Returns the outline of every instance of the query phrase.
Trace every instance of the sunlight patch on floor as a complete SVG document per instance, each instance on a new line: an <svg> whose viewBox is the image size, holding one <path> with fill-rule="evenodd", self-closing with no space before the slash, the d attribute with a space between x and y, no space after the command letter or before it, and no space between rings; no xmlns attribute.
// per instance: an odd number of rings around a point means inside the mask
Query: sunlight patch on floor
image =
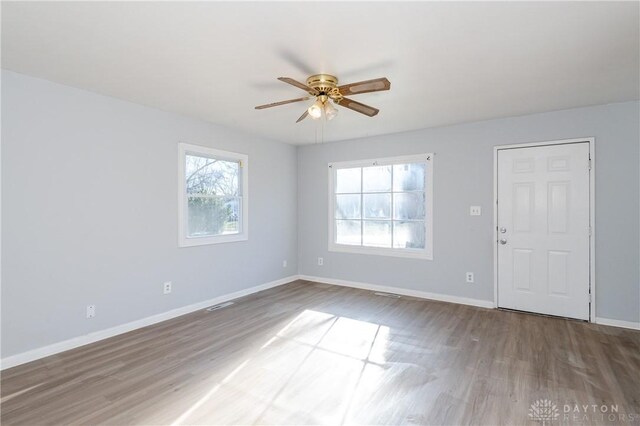
<svg viewBox="0 0 640 426"><path fill-rule="evenodd" d="M174 421L174 425L182 424L223 423L295 423L313 416L313 423L334 424L343 423L352 401L359 400L357 393L370 394L377 386L376 378L383 376L374 373L384 364L390 328L373 323L337 316L314 310L305 310L274 335L253 354L210 390ZM364 371L369 372L363 381ZM237 408L247 406L242 411Z"/></svg>
<svg viewBox="0 0 640 426"><path fill-rule="evenodd" d="M179 425L185 423L187 417L204 404L219 390L221 386L228 382L242 369L246 366L250 359L247 359L237 367L218 384L215 386L208 392L197 402L184 413L177 419L172 423L172 426Z"/></svg>

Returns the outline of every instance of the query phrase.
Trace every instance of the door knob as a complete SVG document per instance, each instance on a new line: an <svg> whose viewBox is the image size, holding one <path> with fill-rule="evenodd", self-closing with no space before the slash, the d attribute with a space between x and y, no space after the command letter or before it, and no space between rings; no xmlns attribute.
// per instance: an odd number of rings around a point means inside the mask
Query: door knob
<svg viewBox="0 0 640 426"><path fill-rule="evenodd" d="M500 233L504 233L503 234L507 232L506 228L502 227L500 229Z"/></svg>
<svg viewBox="0 0 640 426"><path fill-rule="evenodd" d="M500 244L505 245L507 242L508 241L504 238L503 238L499 240Z"/></svg>

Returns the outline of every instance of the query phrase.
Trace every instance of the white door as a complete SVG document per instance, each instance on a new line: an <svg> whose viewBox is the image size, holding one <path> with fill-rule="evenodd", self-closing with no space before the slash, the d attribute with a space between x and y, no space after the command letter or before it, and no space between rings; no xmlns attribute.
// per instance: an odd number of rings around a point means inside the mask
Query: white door
<svg viewBox="0 0 640 426"><path fill-rule="evenodd" d="M588 320L590 307L590 181L589 142L516 148L498 149L497 180L497 206L498 306L511 309Z"/></svg>

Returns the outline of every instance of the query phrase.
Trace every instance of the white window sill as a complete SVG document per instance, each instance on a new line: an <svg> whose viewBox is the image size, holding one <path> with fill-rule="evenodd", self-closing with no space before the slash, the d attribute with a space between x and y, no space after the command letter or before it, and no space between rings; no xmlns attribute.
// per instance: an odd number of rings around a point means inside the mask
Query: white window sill
<svg viewBox="0 0 640 426"><path fill-rule="evenodd" d="M410 249L400 249L372 247L354 246L342 244L330 244L328 248L329 252L336 252L356 254L373 255L408 258L415 259L433 260L433 255L428 250Z"/></svg>
<svg viewBox="0 0 640 426"><path fill-rule="evenodd" d="M221 235L206 237L202 237L184 238L179 241L179 247L188 247L206 245L235 242L246 241L248 240L248 236L246 233L244 234Z"/></svg>

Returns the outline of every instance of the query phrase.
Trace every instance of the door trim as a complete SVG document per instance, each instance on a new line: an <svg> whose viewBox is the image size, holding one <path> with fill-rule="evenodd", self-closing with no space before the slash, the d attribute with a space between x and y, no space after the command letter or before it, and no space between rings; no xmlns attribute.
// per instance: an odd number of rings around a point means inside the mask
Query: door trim
<svg viewBox="0 0 640 426"><path fill-rule="evenodd" d="M589 322L596 322L596 293L595 270L595 237L596 233L595 222L595 137L585 137L581 138L525 143L494 146L493 173L493 181L494 198L493 207L493 233L494 237L493 242L494 284L494 307L498 309L498 254L497 245L499 236L498 231L498 211L497 207L498 199L498 152L502 150L531 147L547 146L580 143L588 143L591 162L591 167L589 171L589 216L591 232L589 238L589 262L590 268L589 275L590 303Z"/></svg>

